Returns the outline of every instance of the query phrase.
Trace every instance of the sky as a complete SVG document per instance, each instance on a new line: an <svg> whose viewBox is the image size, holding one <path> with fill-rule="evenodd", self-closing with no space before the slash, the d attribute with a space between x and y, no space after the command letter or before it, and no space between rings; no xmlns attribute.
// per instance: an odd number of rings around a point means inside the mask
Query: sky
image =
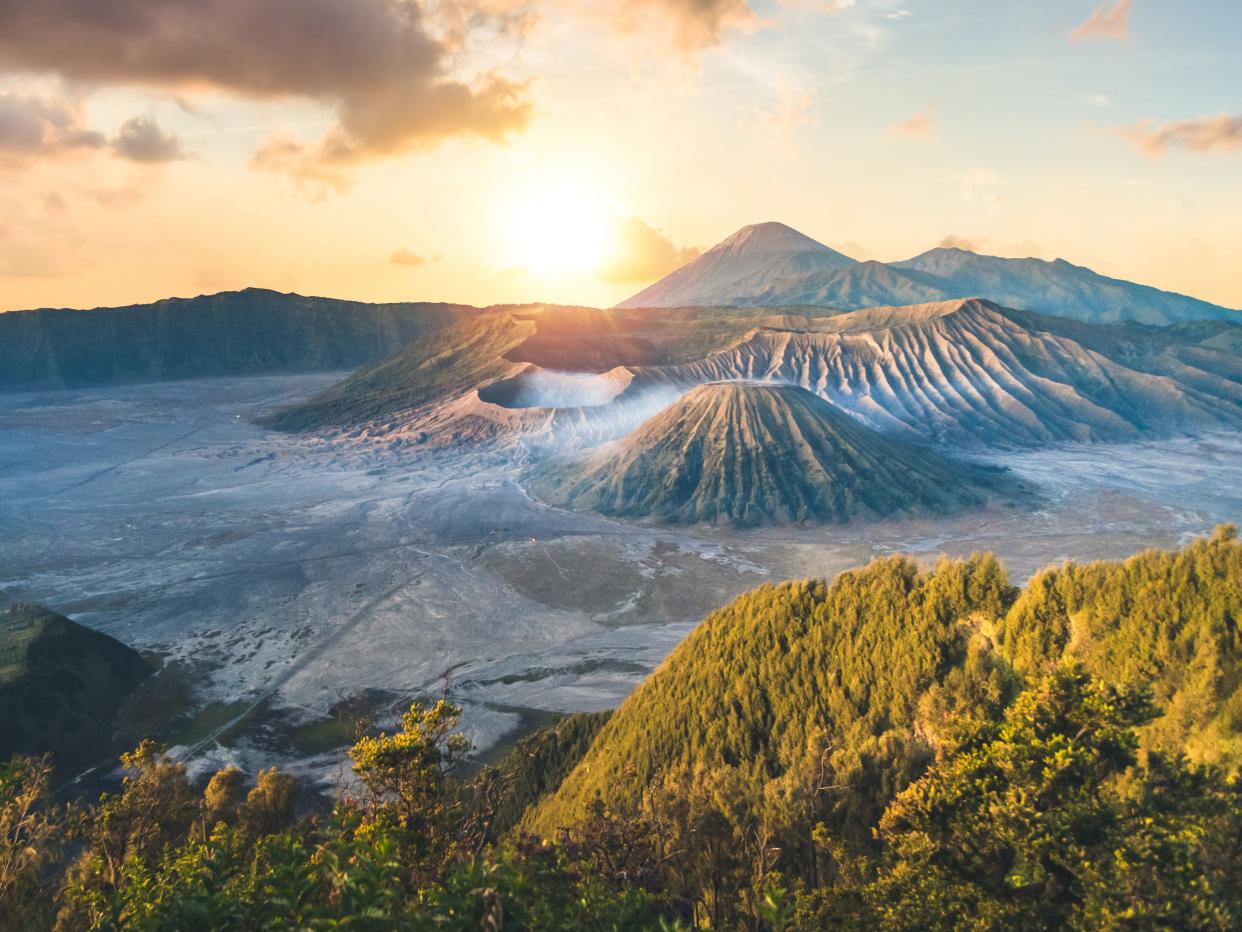
<svg viewBox="0 0 1242 932"><path fill-rule="evenodd" d="M477 304L541 301L606 306L622 300L748 223L778 220L858 259L903 260L944 243L1002 256L1062 257L1108 274L1242 308L1242 10L1238 0L1044 0L1040 3L981 0L364 0L0 0L0 308L111 306L253 286L369 301L436 300Z"/></svg>

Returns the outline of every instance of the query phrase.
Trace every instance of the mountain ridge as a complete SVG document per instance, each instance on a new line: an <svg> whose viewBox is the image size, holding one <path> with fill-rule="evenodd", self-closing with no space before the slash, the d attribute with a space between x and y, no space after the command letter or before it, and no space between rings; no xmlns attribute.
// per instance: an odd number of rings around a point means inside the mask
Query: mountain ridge
<svg viewBox="0 0 1242 932"><path fill-rule="evenodd" d="M936 247L909 259L886 263L874 260L854 261L781 224L790 242L813 244L838 260L800 267L774 257L770 249L749 247L751 226L742 229L688 264L618 304L617 308L704 306L821 306L851 310L880 305L909 305L933 301L982 297L1012 307L1096 323L1131 321L1161 326L1191 320L1226 319L1242 322L1242 312L1174 292L1103 275L1060 258L1053 260L988 256L954 247ZM744 274L721 269L730 262L740 267ZM816 254L813 245L804 245L804 253Z"/></svg>

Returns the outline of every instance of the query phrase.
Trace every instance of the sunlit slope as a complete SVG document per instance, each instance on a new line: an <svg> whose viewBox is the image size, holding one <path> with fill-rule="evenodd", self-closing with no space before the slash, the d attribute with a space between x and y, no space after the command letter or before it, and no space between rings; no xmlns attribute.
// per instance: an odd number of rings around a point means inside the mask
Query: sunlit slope
<svg viewBox="0 0 1242 932"><path fill-rule="evenodd" d="M274 414L266 422L267 426L290 431L341 428L376 422L382 427L382 420L434 402L446 401L522 367L504 359L505 353L522 343L535 331L535 323L501 312L473 318L441 330L408 346L405 350L355 374L312 399Z"/></svg>
<svg viewBox="0 0 1242 932"><path fill-rule="evenodd" d="M758 328L731 346L688 365L642 369L639 384L664 381L682 385L729 379L775 380L801 385L849 410L878 430L940 442L977 441L1007 445L1076 440L1125 440L1148 435L1242 426L1242 359L1231 348L1233 325L1197 332L1207 324L1158 329L1131 325L1102 327L1005 309L984 300L967 300L898 308L874 308L813 321L798 329Z"/></svg>
<svg viewBox="0 0 1242 932"><path fill-rule="evenodd" d="M1025 676L1036 676L1064 659L1077 659L1108 682L1151 686L1161 714L1141 732L1144 747L1187 752L1192 758L1236 769L1242 760L1237 719L1242 703L1242 645L1235 624L1242 611L1242 547L1227 527L1179 552L1147 552L1120 563L1071 564L1038 575L1023 592L1010 588L992 556L945 562L923 574L906 559L890 558L842 575L831 584L815 581L760 587L707 618L617 710L559 789L528 812L525 826L547 835L579 818L597 794L613 807L636 802L654 781L700 764L734 771L751 786L779 794L782 778L799 766L813 766L831 791L838 824L865 828L871 815L932 758L940 728L957 713L999 702Z"/></svg>
<svg viewBox="0 0 1242 932"><path fill-rule="evenodd" d="M554 503L616 515L654 518L677 523L724 522L745 526L796 522L841 522L857 516L879 516L922 512L943 513L985 503L984 491L971 472L928 451L883 438L804 389L789 385L730 382L700 385L621 440L583 458L549 465L533 479L533 492Z"/></svg>

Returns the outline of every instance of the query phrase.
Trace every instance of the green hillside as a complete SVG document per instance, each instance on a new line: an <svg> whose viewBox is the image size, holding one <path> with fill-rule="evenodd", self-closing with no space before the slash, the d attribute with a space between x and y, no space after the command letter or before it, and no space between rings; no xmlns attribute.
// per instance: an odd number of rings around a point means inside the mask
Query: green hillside
<svg viewBox="0 0 1242 932"><path fill-rule="evenodd" d="M152 673L152 668L132 649L110 637L77 624L42 607L16 605L0 615L0 762L15 754L53 753L59 765L67 770L95 762L111 753L115 719L125 699Z"/></svg>
<svg viewBox="0 0 1242 932"><path fill-rule="evenodd" d="M1242 549L1230 527L1174 553L1146 552L1126 561L1049 569L1019 592L989 554L922 571L906 558L883 559L828 583L809 581L762 587L711 615L614 714L571 716L519 743L508 759L471 777L461 767L469 746L448 703L413 705L394 734L368 733L350 751L354 782L328 813L297 818L297 779L270 769L252 777L226 767L201 786L149 741L121 759L127 773L119 792L66 808L55 803L47 762L21 757L0 766L0 927L8 929L358 929L624 930L709 928L766 932L852 930L1236 929L1242 926L1242 797L1237 746ZM9 675L35 672L37 651L22 646ZM19 612L8 644L39 645ZM523 811L541 838L508 829Z"/></svg>
<svg viewBox="0 0 1242 932"><path fill-rule="evenodd" d="M1236 619L1242 615L1242 547L1227 527L1177 553L1145 552L1123 563L1072 564L1040 574L1021 592L1012 588L991 555L946 562L923 574L907 558L886 558L831 582L807 581L761 587L708 617L616 712L560 789L529 812L525 826L547 835L582 818L597 795L610 805L635 805L659 778L703 766L735 772L756 800L800 768L821 762L847 792L835 794L825 818L863 839L881 807L933 757L947 722L956 714L996 710L1020 684L1071 658L1110 683L1151 687L1160 714L1141 731L1144 746L1238 769L1242 668Z"/></svg>

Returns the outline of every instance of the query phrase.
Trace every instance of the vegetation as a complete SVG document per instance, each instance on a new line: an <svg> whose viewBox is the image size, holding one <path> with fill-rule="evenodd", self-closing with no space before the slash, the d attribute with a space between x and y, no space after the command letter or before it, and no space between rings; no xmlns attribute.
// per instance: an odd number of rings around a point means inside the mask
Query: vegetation
<svg viewBox="0 0 1242 932"><path fill-rule="evenodd" d="M297 782L273 770L250 780L231 768L199 786L149 742L122 758L126 782L93 805L55 805L45 758L17 758L0 771L0 927L19 929L480 929L1064 929L1232 929L1242 926L1242 793L1236 753L1237 619L1242 613L1242 545L1224 528L1176 553L1145 553L1120 564L1069 565L1040 574L1019 592L990 555L943 562L929 573L898 557L822 582L763 587L713 614L613 716L573 716L522 742L503 764L466 779L460 766L466 747L449 704L413 705L394 734L367 734L350 751L354 774L329 813L297 817Z"/></svg>
<svg viewBox="0 0 1242 932"><path fill-rule="evenodd" d="M53 753L61 770L67 773L110 756L114 720L123 703L153 671L136 651L108 636L79 625L58 614L37 606L15 605L0 614L0 762L16 754Z"/></svg>

